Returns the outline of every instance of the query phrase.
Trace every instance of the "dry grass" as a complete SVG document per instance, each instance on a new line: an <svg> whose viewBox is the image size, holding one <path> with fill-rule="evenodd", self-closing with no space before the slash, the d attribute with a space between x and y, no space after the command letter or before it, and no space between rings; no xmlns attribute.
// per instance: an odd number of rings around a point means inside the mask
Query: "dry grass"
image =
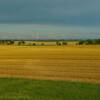
<svg viewBox="0 0 100 100"><path fill-rule="evenodd" d="M93 82L100 83L100 46L92 45L94 46L67 46L69 47L63 46L40 46L36 46L32 47L26 46L0 46L0 77L20 77L38 79L42 79L61 80L74 81Z"/></svg>

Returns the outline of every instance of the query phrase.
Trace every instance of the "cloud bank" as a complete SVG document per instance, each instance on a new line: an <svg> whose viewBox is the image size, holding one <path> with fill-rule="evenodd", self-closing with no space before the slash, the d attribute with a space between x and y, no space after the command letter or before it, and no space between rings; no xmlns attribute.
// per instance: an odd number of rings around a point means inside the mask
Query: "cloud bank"
<svg viewBox="0 0 100 100"><path fill-rule="evenodd" d="M0 0L0 22L3 23L11 22L22 23L40 23L53 24L57 24L74 25L84 25L91 26L100 25L100 13L99 9L100 9L99 3L100 5L100 0Z"/></svg>
<svg viewBox="0 0 100 100"><path fill-rule="evenodd" d="M100 0L0 0L0 24L1 22L0 27L0 38L9 38L22 37L29 38L36 37L32 34L35 32L36 32L40 33L41 37L52 38L76 38L100 38L100 10L99 12L100 6ZM17 25L9 25L9 23L12 23L17 24ZM18 25L20 22L21 24L22 25ZM3 23L7 23L8 23L8 27L7 24L6 24ZM52 34L56 34L57 35L52 35Z"/></svg>

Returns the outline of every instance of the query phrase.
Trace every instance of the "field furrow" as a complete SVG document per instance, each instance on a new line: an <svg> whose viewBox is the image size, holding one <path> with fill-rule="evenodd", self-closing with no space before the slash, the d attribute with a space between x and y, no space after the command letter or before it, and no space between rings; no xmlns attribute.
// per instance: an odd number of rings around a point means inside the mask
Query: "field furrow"
<svg viewBox="0 0 100 100"><path fill-rule="evenodd" d="M51 47L47 46L39 47L29 47L19 46L21 47L15 46L6 46L2 47L1 45L0 50L0 77L20 77L37 79L41 79L62 80L78 81L91 82L96 82L100 83L100 46L93 46L87 47L83 46L69 47L59 47L55 46Z"/></svg>

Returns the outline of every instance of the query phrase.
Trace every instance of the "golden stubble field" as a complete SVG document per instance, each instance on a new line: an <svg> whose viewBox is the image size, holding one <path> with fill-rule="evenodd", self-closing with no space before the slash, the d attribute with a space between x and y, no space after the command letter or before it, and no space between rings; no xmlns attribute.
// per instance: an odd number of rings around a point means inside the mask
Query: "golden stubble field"
<svg viewBox="0 0 100 100"><path fill-rule="evenodd" d="M34 79L53 80L59 80L74 81L91 82L96 83L100 83L100 46L92 45L94 46L32 46L0 46L0 77L13 77L30 78Z"/></svg>

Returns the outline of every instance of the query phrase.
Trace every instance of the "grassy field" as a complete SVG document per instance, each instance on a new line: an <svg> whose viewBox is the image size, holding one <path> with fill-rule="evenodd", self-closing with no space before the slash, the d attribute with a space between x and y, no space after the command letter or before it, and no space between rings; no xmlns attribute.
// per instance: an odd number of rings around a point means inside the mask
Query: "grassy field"
<svg viewBox="0 0 100 100"><path fill-rule="evenodd" d="M75 81L92 82L96 83L100 83L100 46L92 45L94 46L33 46L35 47L29 46L0 46L0 77L19 77L37 79L43 79L58 80Z"/></svg>
<svg viewBox="0 0 100 100"><path fill-rule="evenodd" d="M95 84L79 83L70 82L58 81L54 81L46 80L48 81L40 80L34 80L20 79L16 79L8 78L10 79L4 78L2 79L0 79L0 100L100 100L100 84Z"/></svg>

